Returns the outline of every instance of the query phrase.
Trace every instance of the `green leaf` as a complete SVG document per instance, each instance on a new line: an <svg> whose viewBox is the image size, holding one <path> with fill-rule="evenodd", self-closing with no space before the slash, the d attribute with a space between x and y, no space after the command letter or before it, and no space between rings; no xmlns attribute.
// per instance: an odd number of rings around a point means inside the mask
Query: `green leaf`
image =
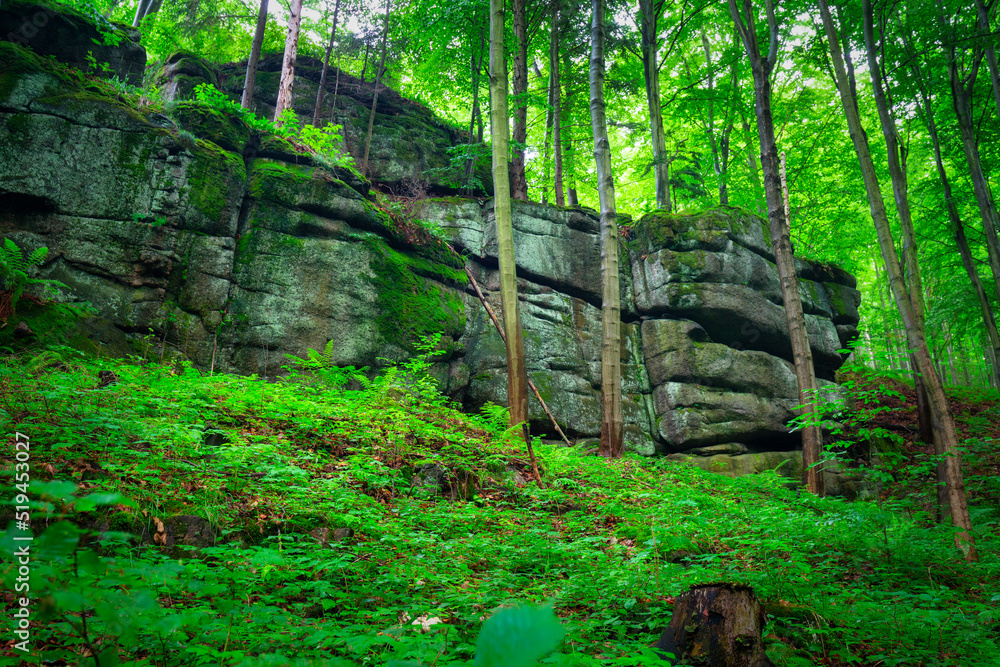
<svg viewBox="0 0 1000 667"><path fill-rule="evenodd" d="M79 542L81 530L68 521L61 521L49 527L39 538L36 544L35 551L39 559L51 560L67 558L74 552Z"/></svg>
<svg viewBox="0 0 1000 667"><path fill-rule="evenodd" d="M550 606L540 607L527 606L519 608L503 610L493 616L484 623L477 642L475 667L529 667L556 647L564 635L564 630Z"/></svg>

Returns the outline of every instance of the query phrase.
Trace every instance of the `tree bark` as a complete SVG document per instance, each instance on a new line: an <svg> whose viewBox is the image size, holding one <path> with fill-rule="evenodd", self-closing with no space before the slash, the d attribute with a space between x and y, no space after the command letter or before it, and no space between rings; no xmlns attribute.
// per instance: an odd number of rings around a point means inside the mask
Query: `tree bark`
<svg viewBox="0 0 1000 667"><path fill-rule="evenodd" d="M252 109L256 74L266 28L268 0L260 0L260 4L255 32L245 76L245 81L241 101L241 106L248 110Z"/></svg>
<svg viewBox="0 0 1000 667"><path fill-rule="evenodd" d="M955 543L969 561L977 560L975 544L972 534L960 458L956 449L958 445L957 432L940 379L933 366L924 332L919 325L904 282L902 270L896 252L888 219L870 152L848 81L836 29L826 0L819 0L819 6L830 49L837 84L849 129L861 169L867 196L891 290L905 328L908 343L914 354L918 368L926 383L936 434L935 439L943 453L947 474L947 491L952 520L959 530L955 531Z"/></svg>
<svg viewBox="0 0 1000 667"><path fill-rule="evenodd" d="M963 80L959 70L955 47L950 49L949 76L952 94L953 106L958 122L960 136L967 163L975 197L982 219L990 267L994 280L994 292L1000 302L1000 242L997 230L997 211L982 166L969 102L979 63L974 64L967 80Z"/></svg>
<svg viewBox="0 0 1000 667"><path fill-rule="evenodd" d="M714 667L774 667L765 652L762 635L766 620L763 607L750 587L737 584L717 583L696 586L676 599L669 627L664 631L656 645L657 650L673 653L673 664L702 664Z"/></svg>
<svg viewBox="0 0 1000 667"><path fill-rule="evenodd" d="M281 76L273 120L276 126L282 125L281 116L284 111L292 107L292 99L298 40L301 22L302 0L291 0L290 11Z"/></svg>
<svg viewBox="0 0 1000 667"><path fill-rule="evenodd" d="M560 104L561 93L559 65L559 35L558 22L559 18L558 5L554 2L552 7L551 18L551 29L549 63L551 99L553 119L553 154L554 158L553 177L553 187L556 206L565 206L565 195L563 185L563 166L562 162Z"/></svg>
<svg viewBox="0 0 1000 667"><path fill-rule="evenodd" d="M368 173L368 163L371 140L379 93L380 84L386 56L391 0L386 0L386 4L381 49L381 53L379 67L375 78L373 98L366 137L365 144L365 148L360 170L362 174L367 177Z"/></svg>
<svg viewBox="0 0 1000 667"><path fill-rule="evenodd" d="M991 34L989 22L988 8L983 0L975 0L978 17L978 26L984 40L985 55L990 73L992 92L998 115L1000 120L1000 67L997 60L995 45L995 36Z"/></svg>
<svg viewBox="0 0 1000 667"><path fill-rule="evenodd" d="M925 87L919 85L920 98L916 101L918 110L923 112L931 141L938 175L941 183L947 213L966 274L976 295L985 329L996 358L1000 358L1000 336L990 302L977 269L967 238L943 160L940 141L933 110ZM920 72L914 63L914 80L920 84L923 80ZM996 385L1000 385L1000 377L994 368L991 380ZM951 345L949 341L949 361L951 358ZM955 383L955 374L952 370L953 383Z"/></svg>
<svg viewBox="0 0 1000 667"><path fill-rule="evenodd" d="M329 62L331 53L334 47L338 20L338 16L340 4L340 0L336 0L334 10L333 21L328 46L325 53L319 86L318 87L312 124L314 127L318 127L319 123L320 109L324 93L328 71Z"/></svg>
<svg viewBox="0 0 1000 667"><path fill-rule="evenodd" d="M511 427L522 424L526 427L528 418L525 362L523 340L519 319L511 210L510 184L508 174L508 136L507 73L504 52L504 0L490 0L490 85L491 95L492 167L494 182L494 208L499 260L501 296L506 342L508 379L507 391ZM531 445L525 429L526 443Z"/></svg>
<svg viewBox="0 0 1000 667"><path fill-rule="evenodd" d="M482 112L479 101L479 92L483 58L485 50L486 26L482 25L480 29L480 41L478 58L473 50L470 57L470 74L473 97L470 115L469 136L469 143L472 144L475 136L475 144L483 144L483 129ZM466 194L471 195L473 190L472 181L475 175L475 160L470 156L466 162ZM478 129L478 133L474 136L474 129Z"/></svg>
<svg viewBox="0 0 1000 667"><path fill-rule="evenodd" d="M142 19L146 16L151 0L139 0L134 17L132 27L137 28L140 26Z"/></svg>
<svg viewBox="0 0 1000 667"><path fill-rule="evenodd" d="M554 116L553 111L553 100L554 94L552 72L550 68L546 82L546 101L545 128L542 155L542 167L543 173L541 183L541 192L540 201L544 204L548 204L548 196L550 179L552 168L552 161L550 155ZM535 66L536 72L540 79L540 71L536 61Z"/></svg>
<svg viewBox="0 0 1000 667"><path fill-rule="evenodd" d="M510 168L511 195L514 200L527 201L528 195L525 168L525 144L527 136L527 107L524 97L527 91L528 79L527 54L527 31L526 0L513 0L512 9L515 40L515 51L513 60L512 91L516 99L514 111L512 156Z"/></svg>
<svg viewBox="0 0 1000 667"><path fill-rule="evenodd" d="M565 175L567 183L567 198L569 206L579 206L575 180L576 170L576 155L573 143L573 121L572 92L571 61L568 53L564 53L563 58L562 78L565 83L565 91L564 95L565 103L561 108L561 128L563 151L565 162Z"/></svg>
<svg viewBox="0 0 1000 667"><path fill-rule="evenodd" d="M883 85L882 68L877 56L879 46L875 43L873 0L862 0L863 30L870 77L882 131L887 150L887 158L893 192L900 224L903 246L902 250L905 281L919 326L925 330L925 309L923 289L918 257L918 249L911 211L908 199L908 186L898 134ZM919 434L923 442L932 443L934 431L931 421L932 417L922 377L916 372L913 376L916 396Z"/></svg>
<svg viewBox="0 0 1000 667"><path fill-rule="evenodd" d="M647 106L648 107L653 155L653 167L656 203L657 207L667 211L671 210L669 183L669 165L666 154L665 136L660 95L659 68L657 60L659 43L657 30L658 26L659 13L662 3L655 0L639 0L639 23L641 39L641 49Z"/></svg>
<svg viewBox="0 0 1000 667"><path fill-rule="evenodd" d="M769 77L777 58L778 30L771 0L766 0L766 11L770 41L767 56L760 53L752 10L748 2L744 3L742 14L736 0L729 0L730 11L750 62L755 88L755 105L771 240L779 277L798 385L798 399L802 408L799 414L809 422L816 422L815 407L817 389L812 356L791 246L788 223L785 217L780 181L778 153L774 137L773 120L770 103L771 92ZM803 481L810 491L821 496L825 493L823 473L819 465L822 458L822 436L818 424L803 428Z"/></svg>
<svg viewBox="0 0 1000 667"><path fill-rule="evenodd" d="M592 15L590 70L590 111L594 142L594 151L600 207L602 295L602 333L601 388L602 417L600 454L614 459L623 454L623 420L621 400L621 338L619 268L618 261L618 231L614 184L606 119L603 87L604 83L605 0L592 0Z"/></svg>

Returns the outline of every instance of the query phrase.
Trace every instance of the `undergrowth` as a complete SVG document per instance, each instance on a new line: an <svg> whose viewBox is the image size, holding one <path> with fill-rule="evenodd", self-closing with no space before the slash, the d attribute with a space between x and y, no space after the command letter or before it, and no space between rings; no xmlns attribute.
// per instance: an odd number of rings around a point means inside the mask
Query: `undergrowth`
<svg viewBox="0 0 1000 667"><path fill-rule="evenodd" d="M996 537L982 524L977 535L982 562L966 565L952 546L952 533L903 500L848 502L799 494L773 473L730 479L672 461L629 457L613 462L566 448L536 443L547 488L523 483L528 465L499 408L482 417L463 415L429 390L421 361L357 382L357 370L333 371L321 352L293 361L290 377L272 383L255 377L208 376L191 367L77 358L65 349L0 360L0 411L6 442L2 478L6 526L21 491L32 501L30 664L243 665L384 665L397 661L444 666L471 662L482 626L497 610L528 604L552 604L566 634L539 665L662 665L648 648L669 620L674 597L696 584L729 581L751 585L766 604L768 654L777 665L996 665L1000 592ZM17 523L11 522L0 543L6 613L15 611ZM201 517L218 538L213 542L185 547L162 528L177 517ZM15 432L30 440L30 486L15 477ZM22 658L7 640L2 654Z"/></svg>

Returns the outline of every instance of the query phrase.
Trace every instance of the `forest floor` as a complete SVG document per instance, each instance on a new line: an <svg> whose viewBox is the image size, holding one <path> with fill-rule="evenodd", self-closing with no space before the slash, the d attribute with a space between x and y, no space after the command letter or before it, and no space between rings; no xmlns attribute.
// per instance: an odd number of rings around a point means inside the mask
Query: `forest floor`
<svg viewBox="0 0 1000 667"><path fill-rule="evenodd" d="M546 487L534 485L518 434L505 430L505 410L493 407L480 416L463 415L437 393L424 356L370 379L324 364L321 355L289 364L289 376L278 380L204 374L190 367L131 360L88 360L66 349L0 358L0 416L9 445L0 472L0 487L14 502L0 509L3 526L26 497L32 507L30 657L17 651L12 633L0 637L0 656L10 663L61 665L438 665L491 664L476 647L483 621L503 608L551 604L564 637L538 665L663 665L650 648L670 619L674 599L696 584L725 581L751 585L767 611L765 647L776 665L995 665L1000 641L997 475L1000 401L966 392L955 394L980 562L967 564L953 545L953 533L926 513L931 481L928 452L906 440L873 499L853 502L801 493L775 472L733 479L662 459L631 456L612 462L569 447L535 441ZM26 529L12 521L0 540L3 603L10 615L17 609L15 552ZM911 434L913 417L901 401L896 411L876 414L883 429ZM522 660L507 659L506 666L529 665L528 652L515 647Z"/></svg>

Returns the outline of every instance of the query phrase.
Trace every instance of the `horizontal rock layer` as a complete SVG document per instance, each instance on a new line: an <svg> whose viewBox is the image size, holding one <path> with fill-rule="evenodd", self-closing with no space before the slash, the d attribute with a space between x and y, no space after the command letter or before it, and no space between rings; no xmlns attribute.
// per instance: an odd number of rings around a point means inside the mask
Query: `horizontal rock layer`
<svg viewBox="0 0 1000 667"><path fill-rule="evenodd" d="M412 211L423 227L394 222L374 204L366 182L348 171L326 171L282 139L256 134L232 119L195 104L177 105L172 117L141 113L89 90L19 45L0 42L0 232L28 250L44 245L51 249L41 274L66 284L65 298L90 301L97 315L77 332L97 346L125 349L128 341L150 333L203 368L272 375L292 356L331 345L334 364L371 367L412 354L421 335L441 333L449 353L434 369L443 389L471 410L487 402L506 402L505 348L468 283L461 258L499 313L497 250L491 201L453 198L418 201ZM723 207L693 215L649 214L636 224L621 263L623 398L627 444L632 450L736 459L761 452L794 449L799 442L787 425L798 399L778 279L764 222L748 212ZM513 211L520 308L530 375L553 413L571 436L594 436L600 431L600 244L595 212L518 202ZM834 266L798 261L802 296L818 375L831 380L842 359L837 351L857 333L859 295L852 277ZM550 429L540 405L531 399L532 428L541 433ZM180 58L168 80L175 84L198 69ZM441 229L457 253L424 229ZM401 139L383 137L378 144L391 152ZM414 169L434 169L417 159Z"/></svg>

